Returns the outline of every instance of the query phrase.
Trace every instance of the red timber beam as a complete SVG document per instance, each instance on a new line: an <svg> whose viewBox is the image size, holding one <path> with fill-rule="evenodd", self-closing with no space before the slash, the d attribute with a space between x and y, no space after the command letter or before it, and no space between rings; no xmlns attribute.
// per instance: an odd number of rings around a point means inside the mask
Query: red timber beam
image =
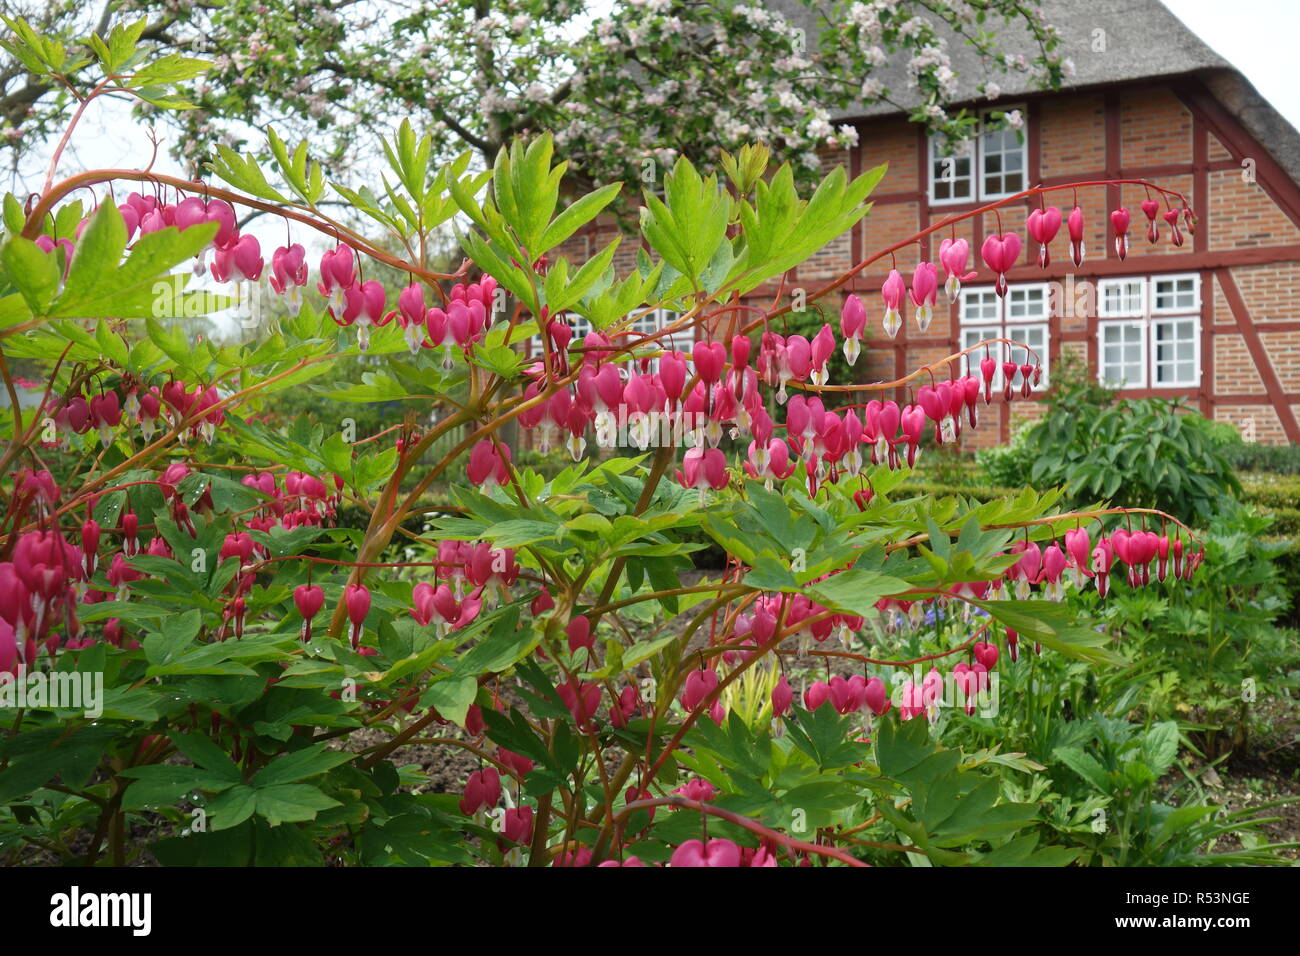
<svg viewBox="0 0 1300 956"><path fill-rule="evenodd" d="M1268 398L1274 408L1289 442L1300 445L1300 426L1260 337L1259 332L1229 269L1223 268L1215 270L1215 276L1244 341L1258 370Z"/></svg>
<svg viewBox="0 0 1300 956"><path fill-rule="evenodd" d="M1174 86L1174 92L1197 120L1206 125L1233 157L1235 168L1240 169L1241 160L1250 159L1255 163L1256 182L1274 202L1300 228L1300 187L1257 140L1243 128L1235 117L1198 81L1189 81Z"/></svg>

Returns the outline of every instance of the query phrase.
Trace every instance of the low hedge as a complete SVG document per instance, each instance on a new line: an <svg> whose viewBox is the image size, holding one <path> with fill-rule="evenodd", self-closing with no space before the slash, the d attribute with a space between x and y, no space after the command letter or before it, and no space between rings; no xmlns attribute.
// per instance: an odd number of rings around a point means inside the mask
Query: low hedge
<svg viewBox="0 0 1300 956"><path fill-rule="evenodd" d="M1269 472L1287 475L1300 475L1300 445L1268 445L1241 442L1230 444L1223 449L1226 456L1238 470L1250 472Z"/></svg>
<svg viewBox="0 0 1300 956"><path fill-rule="evenodd" d="M1291 600L1291 607L1277 623L1293 627L1300 627L1300 537L1272 538L1266 540L1285 543L1286 547L1274 560Z"/></svg>
<svg viewBox="0 0 1300 956"><path fill-rule="evenodd" d="M1241 478L1245 501L1271 509L1280 508L1293 509L1300 505L1300 475L1282 475L1256 472L1243 474Z"/></svg>

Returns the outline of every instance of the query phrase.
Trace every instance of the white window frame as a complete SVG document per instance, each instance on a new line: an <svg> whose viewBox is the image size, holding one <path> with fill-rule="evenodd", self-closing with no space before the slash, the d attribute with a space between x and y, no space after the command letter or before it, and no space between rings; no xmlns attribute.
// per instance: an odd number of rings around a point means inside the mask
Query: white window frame
<svg viewBox="0 0 1300 956"><path fill-rule="evenodd" d="M936 184L942 181L942 176L937 176L936 166L946 158L940 152L940 138L933 135L928 137L928 163L929 201L931 205L954 205L990 201L1014 195L1028 187L1028 151L1029 137L1032 133L1027 121L1017 130L1011 131L1018 133L1022 186L1020 190L993 192L985 189L986 159L984 138L986 134L985 127L989 116L995 112L1007 113L1018 109L1023 117L1027 114L1026 107L1022 104L986 108L980 111L980 131L965 142L968 152L951 154L953 159L970 157L970 168L969 175L971 190L969 195L960 197L937 198ZM955 177L955 181L968 177ZM998 174L1005 175L1005 169Z"/></svg>
<svg viewBox="0 0 1300 956"><path fill-rule="evenodd" d="M1176 316L1160 315L1151 319L1150 326L1151 383L1153 387L1168 388L1198 388L1201 381L1200 327L1199 314L1183 314ZM1156 335L1161 326L1175 326L1184 323L1190 323L1191 327L1190 343L1192 347L1191 363L1193 371L1191 381L1159 382L1155 372L1159 366L1167 365L1175 370L1185 362L1176 357L1166 364L1159 361L1157 349ZM1175 339L1173 343L1175 349L1180 340Z"/></svg>
<svg viewBox="0 0 1300 956"><path fill-rule="evenodd" d="M1158 316L1176 315L1181 316L1195 314L1199 315L1201 307L1199 273L1174 273L1173 274L1153 275L1149 278L1150 295L1151 295L1150 312L1153 317ZM1160 308L1157 304L1158 298L1156 287L1161 281L1171 281L1177 283L1183 281L1189 281L1191 286L1192 304L1187 307Z"/></svg>
<svg viewBox="0 0 1300 956"><path fill-rule="evenodd" d="M978 160L978 150L975 144L975 139L965 141L958 146L958 151L948 155L941 155L940 150L941 137L932 135L928 137L929 191L929 200L932 205L952 205L978 201L978 186L975 177ZM970 190L969 195L941 198L937 197L937 185L942 182L947 182L937 168L939 164L948 160L952 162L953 176L952 183L969 180ZM957 162L963 159L969 159L969 168L965 176L958 176L956 169Z"/></svg>
<svg viewBox="0 0 1300 956"><path fill-rule="evenodd" d="M1118 278L1100 280L1098 286L1097 303L1098 315L1102 318L1123 318L1138 319L1145 318L1147 311L1148 284L1146 276L1127 276ZM1108 289L1128 285L1137 285L1138 305L1131 309L1118 309L1112 311L1107 302L1106 293Z"/></svg>
<svg viewBox="0 0 1300 956"><path fill-rule="evenodd" d="M1108 328L1135 328L1139 330L1138 343L1140 351L1139 368L1141 379L1137 382L1124 381L1118 385L1123 389L1146 388L1149 363L1147 340L1148 335L1145 319L1140 317L1111 321L1098 322L1098 380L1105 384L1115 384L1117 380L1107 377L1105 369L1105 333ZM1121 339L1119 346L1122 350L1127 344ZM1121 365L1128 364L1122 361Z"/></svg>
<svg viewBox="0 0 1300 956"><path fill-rule="evenodd" d="M1124 326L1141 327L1141 379L1135 382L1125 380L1117 384L1120 389L1194 389L1200 387L1202 379L1201 330L1202 291L1199 273L1167 273L1142 276L1128 276L1100 280L1097 297L1099 318L1097 341L1098 354L1097 377L1099 381L1114 385L1117 380L1107 377L1104 350L1105 329ZM1160 329L1191 322L1192 367L1193 374L1190 380L1172 381L1158 381L1157 365L1176 368L1186 362L1176 357L1168 363L1158 363L1156 338ZM1137 283L1141 289L1141 309L1111 311L1106 304L1107 290L1122 284L1131 285ZM1165 282L1190 282L1191 303L1184 306L1157 307L1157 285Z"/></svg>
<svg viewBox="0 0 1300 956"><path fill-rule="evenodd" d="M1042 332L1042 347L1036 350L1041 366L1041 378L1037 385L1032 386L1033 392L1044 392L1050 385L1051 312L1052 304L1051 290L1048 283L1026 283L1015 286L1012 290L1024 293L1039 292L1042 297L1042 314L1031 317L1011 317L1011 296L997 297L992 286L963 287L958 302L958 321L961 332L961 349L967 348L973 343L967 341L968 333L978 333L977 342L989 338L1006 338L1027 343L1031 332ZM967 296L979 296L984 299L992 292L998 313L995 318L968 317L966 310ZM1006 343L997 343L988 347L988 353L999 365L991 387L995 390L1004 389L1001 363L1008 361L1012 347ZM963 357L963 374L979 374L978 363L983 354L970 353ZM1013 389L1021 385L1021 376L1018 372L1013 381Z"/></svg>

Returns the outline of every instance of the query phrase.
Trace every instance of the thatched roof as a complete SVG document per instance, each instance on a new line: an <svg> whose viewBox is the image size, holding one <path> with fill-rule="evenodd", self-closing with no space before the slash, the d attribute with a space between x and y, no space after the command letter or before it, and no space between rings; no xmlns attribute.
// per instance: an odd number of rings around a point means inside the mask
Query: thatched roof
<svg viewBox="0 0 1300 956"><path fill-rule="evenodd" d="M1296 182L1300 182L1300 133L1229 63L1217 54L1158 0L1042 0L1044 19L1058 29L1062 39L1058 52L1074 62L1074 75L1067 79L1063 88L1076 91L1122 83L1198 76L1214 96L1230 110ZM988 79L998 84L1003 101L1038 91L1023 73L1006 73L985 65L971 47L953 36L947 48L961 81L955 103L977 103L979 86ZM904 57L894 57L873 74L905 108L915 105L915 91L909 88ZM1031 58L1037 49L1024 27L996 21L985 25L997 33L999 49ZM767 6L806 30L812 46L816 44L818 13L796 0L769 0ZM858 119L895 114L898 109L885 103L843 110L836 119ZM1104 49L1096 50L1098 36L1104 36Z"/></svg>

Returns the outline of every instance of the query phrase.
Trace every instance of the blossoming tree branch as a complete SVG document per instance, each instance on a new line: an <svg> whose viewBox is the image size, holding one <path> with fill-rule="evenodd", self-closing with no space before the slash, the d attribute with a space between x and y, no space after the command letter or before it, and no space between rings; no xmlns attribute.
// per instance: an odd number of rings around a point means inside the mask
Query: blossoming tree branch
<svg viewBox="0 0 1300 956"><path fill-rule="evenodd" d="M363 166L375 139L405 118L429 129L435 159L444 163L468 148L489 164L516 135L550 129L569 162L569 177L593 185L643 179L649 168L669 168L679 156L716 165L720 151L763 140L791 162L802 185L813 185L819 148L852 146L856 132L831 117L852 104L915 102L911 117L958 141L979 122L969 111L949 109L958 84L944 32L950 32L983 55L980 89L992 99L1009 79L1054 88L1073 68L1035 4L1014 0L963 2L806 2L801 23L761 4L631 0L594 13L574 0L429 0L403 5L400 17L387 5L318 0L233 0L217 5L140 0L129 5L106 3L95 29L130 39L158 63L207 57L211 67L200 76L177 78L155 71L142 79L141 117L160 123L175 155L198 173L219 147L266 150L260 137L248 143L248 131L275 122L288 139L309 139L328 172ZM0 73L1 146L24 152L61 133L71 90L91 88L102 77L101 60L84 38L84 7L53 4L33 28L61 44L55 61L25 60L16 46ZM999 50L998 29L1022 30L1039 54L1028 58ZM891 89L877 74L891 57L908 63L907 87ZM174 78L179 87L165 91L160 84Z"/></svg>

